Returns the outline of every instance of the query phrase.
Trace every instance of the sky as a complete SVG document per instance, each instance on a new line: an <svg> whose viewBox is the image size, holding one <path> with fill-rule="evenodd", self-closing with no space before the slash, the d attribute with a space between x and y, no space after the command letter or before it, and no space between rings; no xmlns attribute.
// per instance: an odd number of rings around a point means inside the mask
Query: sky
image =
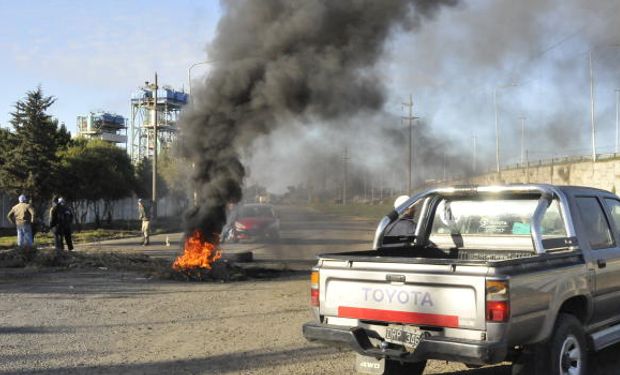
<svg viewBox="0 0 620 375"><path fill-rule="evenodd" d="M150 1L138 0L126 1L108 0L104 1L40 0L11 1L1 0L0 5L0 49L3 57L0 61L0 79L3 87L0 91L0 126L9 127L10 113L15 102L40 85L46 95L53 95L57 100L49 111L74 134L76 127L76 117L92 111L103 110L130 117L130 95L147 81L153 81L156 71L160 85L169 85L176 89L187 89L187 73L189 65L206 60L205 46L213 36L221 12L218 1L181 0L175 1ZM207 71L208 65L192 68L192 76L199 76Z"/></svg>
<svg viewBox="0 0 620 375"><path fill-rule="evenodd" d="M495 107L498 113L501 164L519 163L521 146L520 118L525 118L526 134L524 141L530 160L591 153L590 96L588 52L592 50L597 152L613 152L616 144L615 121L615 92L620 86L620 37L620 25L616 20L620 5L617 0L463 0L422 21L419 28L410 31L395 27L384 48L381 59L369 69L379 76L385 88L383 110L389 117L346 119L350 123L367 121L367 130L336 133L303 127L283 127L257 138L249 165L258 181L267 184L276 180L280 189L299 180L308 165L288 156L291 151L311 147L323 139L322 149L338 158L347 145L351 156L375 175L393 161L386 154L404 150L402 142L389 142L376 128L402 133L405 128L399 118L407 109L402 104L412 94L415 114L424 122L433 148L444 147L456 159L471 161L473 157L473 135L477 140L477 164L480 171L495 166ZM77 116L96 110L103 110L130 117L130 94L158 74L160 84L187 90L187 72L190 65L208 59L206 47L214 38L224 9L218 0L141 1L0 0L0 79L3 85L0 91L0 126L9 127L10 113L15 102L40 85L46 94L58 98L49 111L74 134ZM208 70L208 64L192 70L194 85ZM299 173L267 173L275 159L283 169ZM266 172L262 177L257 175L257 170ZM428 168L438 170L436 162Z"/></svg>

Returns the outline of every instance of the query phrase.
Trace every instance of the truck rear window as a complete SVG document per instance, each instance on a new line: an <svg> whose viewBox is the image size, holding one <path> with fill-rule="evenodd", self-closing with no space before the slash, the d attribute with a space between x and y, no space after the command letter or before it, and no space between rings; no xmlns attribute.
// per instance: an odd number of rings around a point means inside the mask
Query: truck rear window
<svg viewBox="0 0 620 375"><path fill-rule="evenodd" d="M530 236L532 217L538 203L538 199L457 200L452 200L444 199L437 205L430 234L446 234L475 235ZM543 218L541 227L543 238L556 237L566 237L566 231L557 200L554 200L547 210Z"/></svg>

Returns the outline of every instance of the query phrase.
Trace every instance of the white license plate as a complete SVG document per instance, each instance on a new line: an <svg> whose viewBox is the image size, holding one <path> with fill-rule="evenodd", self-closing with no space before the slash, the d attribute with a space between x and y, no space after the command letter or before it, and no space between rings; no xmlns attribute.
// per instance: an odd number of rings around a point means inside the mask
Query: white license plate
<svg viewBox="0 0 620 375"><path fill-rule="evenodd" d="M373 357L363 356L359 354L356 354L355 370L360 373L380 375L384 374L385 368L385 359L383 358L378 359Z"/></svg>
<svg viewBox="0 0 620 375"><path fill-rule="evenodd" d="M386 341L393 343L405 345L408 349L415 349L424 338L425 338L431 335L427 332L418 330L418 329L407 328L402 326L391 326L386 328L385 342Z"/></svg>

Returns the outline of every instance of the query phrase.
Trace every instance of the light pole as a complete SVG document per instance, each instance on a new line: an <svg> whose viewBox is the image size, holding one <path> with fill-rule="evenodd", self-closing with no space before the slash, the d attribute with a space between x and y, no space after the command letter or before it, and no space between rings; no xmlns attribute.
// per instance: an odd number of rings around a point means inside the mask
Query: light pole
<svg viewBox="0 0 620 375"><path fill-rule="evenodd" d="M410 94L409 98L409 102L405 103L402 103L403 106L407 106L409 109L408 116L403 116L402 120L409 120L409 142L408 165L408 188L407 193L410 197L412 193L412 180L413 158L413 148L412 144L413 140L413 121L419 117L413 116L413 106L412 95Z"/></svg>
<svg viewBox="0 0 620 375"><path fill-rule="evenodd" d="M342 200L342 204L346 206L347 194L347 188L348 160L350 159L348 155L348 148L349 147L345 146L343 157L343 183Z"/></svg>
<svg viewBox="0 0 620 375"><path fill-rule="evenodd" d="M594 106L594 84L593 79L592 56L592 49L590 49L588 53L589 63L590 92L590 103L591 125L592 149L592 158L593 162L596 162L596 143L595 139L596 135L595 125Z"/></svg>
<svg viewBox="0 0 620 375"><path fill-rule="evenodd" d="M591 126L592 148L592 158L593 162L596 162L596 135L594 98L594 90L593 69L592 54L594 49L603 48L616 48L620 47L620 44L616 45L598 46L591 47L588 51L589 76L590 92L590 120ZM616 134L616 152L618 152L618 134Z"/></svg>
<svg viewBox="0 0 620 375"><path fill-rule="evenodd" d="M521 147L520 158L521 164L523 164L525 160L525 150L524 146L525 132L525 121L526 117L522 116L521 118L520 116L521 128Z"/></svg>
<svg viewBox="0 0 620 375"><path fill-rule="evenodd" d="M619 151L619 147L620 127L620 89L616 89L615 91L616 97L616 127L615 148L616 155Z"/></svg>
<svg viewBox="0 0 620 375"><path fill-rule="evenodd" d="M188 93L191 101L191 89L192 85L191 76L191 72L194 67L201 65L209 64L213 62L214 61L203 61L192 64L188 69Z"/></svg>
<svg viewBox="0 0 620 375"><path fill-rule="evenodd" d="M496 155L496 170L499 174L500 170L500 157L499 134L499 129L497 97L498 90L513 87L518 86L518 83L511 83L504 85L499 85L494 88L493 97L494 104L495 130Z"/></svg>
<svg viewBox="0 0 620 375"><path fill-rule="evenodd" d="M152 174L152 205L151 214L154 221L157 217L157 169L158 127L158 111L157 107L158 95L158 76L155 72L155 80L153 84L149 84L147 81L147 87L152 90L153 96L153 151Z"/></svg>
<svg viewBox="0 0 620 375"><path fill-rule="evenodd" d="M476 173L477 152L477 137L474 133L472 137L473 138L473 142L472 165L472 169L473 173Z"/></svg>
<svg viewBox="0 0 620 375"><path fill-rule="evenodd" d="M189 102L193 101L193 98L191 92L192 85L191 74L192 69L197 66L202 65L209 64L213 62L214 61L202 61L200 62L194 63L189 66L188 71L188 86ZM197 191L194 189L192 194L194 206L196 206L198 197L197 196ZM192 162L192 169L195 169L195 164L196 163Z"/></svg>

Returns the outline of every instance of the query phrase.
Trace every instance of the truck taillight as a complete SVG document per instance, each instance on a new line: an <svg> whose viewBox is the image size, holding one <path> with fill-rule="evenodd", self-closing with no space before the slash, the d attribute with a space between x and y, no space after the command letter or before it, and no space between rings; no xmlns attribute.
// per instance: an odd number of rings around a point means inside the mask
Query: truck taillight
<svg viewBox="0 0 620 375"><path fill-rule="evenodd" d="M509 285L507 280L486 280L486 320L489 322L508 322L510 314L509 295Z"/></svg>
<svg viewBox="0 0 620 375"><path fill-rule="evenodd" d="M317 271L312 271L311 276L311 288L310 292L311 300L310 302L311 306L315 307L319 307L319 272Z"/></svg>

